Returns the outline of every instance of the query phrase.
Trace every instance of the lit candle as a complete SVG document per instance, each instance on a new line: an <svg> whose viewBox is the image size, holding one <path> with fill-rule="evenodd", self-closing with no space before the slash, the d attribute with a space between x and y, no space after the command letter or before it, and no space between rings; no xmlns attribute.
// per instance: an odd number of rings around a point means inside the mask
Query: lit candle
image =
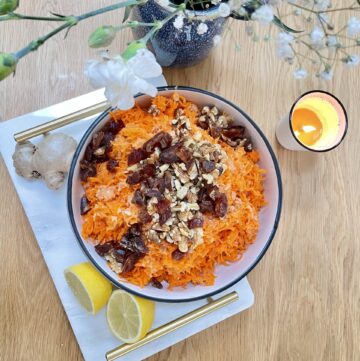
<svg viewBox="0 0 360 361"><path fill-rule="evenodd" d="M296 101L291 110L289 115L278 125L276 132L277 137L280 143L286 148L294 150L327 151L334 148L341 142L345 135L347 127L347 119L346 112L340 101L330 94L322 91L313 91L303 95Z"/></svg>

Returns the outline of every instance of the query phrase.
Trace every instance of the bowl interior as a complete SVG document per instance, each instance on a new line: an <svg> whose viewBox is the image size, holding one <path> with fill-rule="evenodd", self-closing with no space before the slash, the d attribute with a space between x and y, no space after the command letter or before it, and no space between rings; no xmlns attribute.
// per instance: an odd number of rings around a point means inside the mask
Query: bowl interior
<svg viewBox="0 0 360 361"><path fill-rule="evenodd" d="M247 249L241 260L228 266L216 266L216 283L212 286L196 286L190 285L186 288L176 288L170 291L165 288L157 289L151 286L141 288L119 278L107 265L105 260L96 253L92 244L84 240L81 236L81 230L82 222L79 207L80 199L84 192L79 177L79 160L83 158L85 149L90 140L93 133L100 129L109 118L106 113L99 117L88 130L79 144L75 154L69 175L68 192L68 205L71 223L81 246L89 258L99 270L117 286L142 296L162 301L188 301L205 297L221 291L237 282L247 274L257 263L261 258L270 244L276 230L280 215L281 203L281 183L280 174L276 159L270 146L265 137L259 129L246 114L227 101L211 93L195 89L177 87L176 92L184 96L189 100L200 106L207 105L214 105L231 116L240 124L245 126L252 139L254 147L260 154L260 166L267 171L264 187L267 204L260 212L260 228L255 242ZM141 106L148 106L151 100L149 96L142 95L137 98L137 103ZM159 95L169 95L174 92L174 88L167 87L159 90Z"/></svg>

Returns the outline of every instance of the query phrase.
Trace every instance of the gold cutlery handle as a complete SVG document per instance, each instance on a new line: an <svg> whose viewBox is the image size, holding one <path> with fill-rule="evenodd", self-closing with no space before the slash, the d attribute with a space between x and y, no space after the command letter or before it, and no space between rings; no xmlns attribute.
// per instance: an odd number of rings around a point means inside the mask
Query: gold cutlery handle
<svg viewBox="0 0 360 361"><path fill-rule="evenodd" d="M118 347L106 353L106 361L112 361L144 345L179 328L188 324L193 321L198 319L218 309L238 300L239 298L238 293L234 291L222 297L184 315L170 322L151 331L142 339L134 343L130 344L125 344Z"/></svg>
<svg viewBox="0 0 360 361"><path fill-rule="evenodd" d="M109 104L105 101L95 104L53 120L20 132L14 134L14 138L16 142L22 142L26 140L64 126L76 121L104 111L109 108Z"/></svg>

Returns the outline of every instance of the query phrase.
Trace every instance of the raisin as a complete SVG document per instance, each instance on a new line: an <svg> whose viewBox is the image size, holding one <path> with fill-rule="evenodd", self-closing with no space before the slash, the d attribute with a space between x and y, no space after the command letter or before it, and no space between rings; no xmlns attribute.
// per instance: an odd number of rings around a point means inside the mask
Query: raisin
<svg viewBox="0 0 360 361"><path fill-rule="evenodd" d="M160 281L157 280L157 279L153 277L152 279L151 277L150 284L154 287L160 289L164 288L163 287L163 286Z"/></svg>
<svg viewBox="0 0 360 361"><path fill-rule="evenodd" d="M114 140L115 136L113 133L109 132L105 132L105 134L101 144L105 146L107 151L108 150L111 148L111 142Z"/></svg>
<svg viewBox="0 0 360 361"><path fill-rule="evenodd" d="M200 163L201 168L203 172L208 173L212 172L215 168L215 162L206 160L202 160Z"/></svg>
<svg viewBox="0 0 360 361"><path fill-rule="evenodd" d="M153 153L154 152L156 147L158 147L163 150L171 146L172 138L168 133L163 132L159 132L154 136L146 142L145 142L143 146L143 150L149 154Z"/></svg>
<svg viewBox="0 0 360 361"><path fill-rule="evenodd" d="M143 206L145 203L145 201L141 192L138 188L134 193L133 197L131 202L140 206Z"/></svg>
<svg viewBox="0 0 360 361"><path fill-rule="evenodd" d="M156 178L154 186L163 194L165 191L165 182L164 178Z"/></svg>
<svg viewBox="0 0 360 361"><path fill-rule="evenodd" d="M135 223L131 225L128 231L128 233L132 236L141 236L142 233L141 226L139 223Z"/></svg>
<svg viewBox="0 0 360 361"><path fill-rule="evenodd" d="M108 253L114 248L114 246L112 242L108 242L110 243L99 244L95 246L95 250L99 255L103 257Z"/></svg>
<svg viewBox="0 0 360 361"><path fill-rule="evenodd" d="M165 192L165 180L162 178L149 178L147 179L147 183L149 187L149 188L156 189L162 194Z"/></svg>
<svg viewBox="0 0 360 361"><path fill-rule="evenodd" d="M223 130L219 127L215 126L210 128L210 132L209 132L212 137L215 138L219 138L221 133L221 130Z"/></svg>
<svg viewBox="0 0 360 361"><path fill-rule="evenodd" d="M164 197L159 190L155 189L145 189L144 191L144 195L147 197L152 198L154 197L160 200L164 199Z"/></svg>
<svg viewBox="0 0 360 361"><path fill-rule="evenodd" d="M89 201L85 195L83 195L80 200L80 211L81 215L83 215L85 214L91 209Z"/></svg>
<svg viewBox="0 0 360 361"><path fill-rule="evenodd" d="M93 157L93 149L91 145L91 143L89 143L86 148L85 150L84 159L85 160L91 162Z"/></svg>
<svg viewBox="0 0 360 361"><path fill-rule="evenodd" d="M182 252L178 249L177 249L173 251L172 254L172 259L176 260L180 260L187 254Z"/></svg>
<svg viewBox="0 0 360 361"><path fill-rule="evenodd" d="M115 172L115 168L118 167L119 163L118 160L112 159L111 159L107 162L106 167L109 172Z"/></svg>
<svg viewBox="0 0 360 361"><path fill-rule="evenodd" d="M126 181L129 185L133 185L137 184L141 182L141 176L139 172L134 172L130 174L129 174L126 180Z"/></svg>
<svg viewBox="0 0 360 361"><path fill-rule="evenodd" d="M112 253L112 254L116 261L123 264L125 260L126 256L126 250L122 249L124 248L118 248L120 249L115 249Z"/></svg>
<svg viewBox="0 0 360 361"><path fill-rule="evenodd" d="M125 259L123 266L122 273L127 273L133 270L137 261L139 258L139 256L134 253L130 253Z"/></svg>
<svg viewBox="0 0 360 361"><path fill-rule="evenodd" d="M134 250L135 252L144 254L148 253L149 250L146 246L142 238L136 236L132 239Z"/></svg>
<svg viewBox="0 0 360 361"><path fill-rule="evenodd" d="M140 161L145 159L148 158L148 154L142 149L134 149L133 151L129 153L128 158L128 166L130 166L139 163Z"/></svg>
<svg viewBox="0 0 360 361"><path fill-rule="evenodd" d="M180 159L176 153L179 146L178 145L174 145L164 150L160 153L160 160L162 163L169 164L174 163L179 161Z"/></svg>
<svg viewBox="0 0 360 361"><path fill-rule="evenodd" d="M212 200L210 199L204 199L199 203L200 211L204 213L205 212L213 212L214 210L214 205Z"/></svg>
<svg viewBox="0 0 360 361"><path fill-rule="evenodd" d="M170 209L170 203L167 199L163 199L159 201L156 206L157 206L157 211L158 209L159 214L164 213L169 207Z"/></svg>
<svg viewBox="0 0 360 361"><path fill-rule="evenodd" d="M96 165L93 163L89 162L85 160L81 160L83 161L80 161L80 177L81 181L86 181L88 177L92 177L96 176Z"/></svg>
<svg viewBox="0 0 360 361"><path fill-rule="evenodd" d="M159 215L159 222L160 226L164 225L166 222L171 216L171 210L169 207L165 212Z"/></svg>
<svg viewBox="0 0 360 361"><path fill-rule="evenodd" d="M246 139L244 146L243 144L245 152L251 152L253 149L252 144L250 139Z"/></svg>
<svg viewBox="0 0 360 361"><path fill-rule="evenodd" d="M200 120L197 124L199 127L205 130L206 130L210 127L209 126L208 122L200 122Z"/></svg>
<svg viewBox="0 0 360 361"><path fill-rule="evenodd" d="M147 178L155 176L156 170L156 168L154 164L147 164L139 171L142 178L142 180Z"/></svg>
<svg viewBox="0 0 360 361"><path fill-rule="evenodd" d="M194 218L188 221L188 225L189 229L198 228L202 227L204 223L203 219L199 218Z"/></svg>
<svg viewBox="0 0 360 361"><path fill-rule="evenodd" d="M245 132L245 128L242 126L232 126L225 129L223 129L222 134L226 137L232 140L236 139L243 138Z"/></svg>
<svg viewBox="0 0 360 361"><path fill-rule="evenodd" d="M91 145L92 143L92 148L95 149L99 148L104 137L105 133L103 131L99 131L93 135Z"/></svg>
<svg viewBox="0 0 360 361"><path fill-rule="evenodd" d="M228 204L227 198L225 194L223 193L218 192L218 193L215 198L214 203L215 204L214 211L216 216L220 218L225 216L227 214Z"/></svg>
<svg viewBox="0 0 360 361"><path fill-rule="evenodd" d="M103 129L110 132L111 133L115 135L121 131L125 126L122 120L120 119L118 120L112 120L107 123L104 127Z"/></svg>
<svg viewBox="0 0 360 361"><path fill-rule="evenodd" d="M158 201L157 206L157 210L159 214L159 224L161 225L165 224L168 219L170 218L172 213L171 212L170 203L167 199L163 199L163 200Z"/></svg>
<svg viewBox="0 0 360 361"><path fill-rule="evenodd" d="M143 224L144 224L148 223L152 221L152 216L148 213L146 209L142 208L144 209L141 209L138 215L139 221Z"/></svg>

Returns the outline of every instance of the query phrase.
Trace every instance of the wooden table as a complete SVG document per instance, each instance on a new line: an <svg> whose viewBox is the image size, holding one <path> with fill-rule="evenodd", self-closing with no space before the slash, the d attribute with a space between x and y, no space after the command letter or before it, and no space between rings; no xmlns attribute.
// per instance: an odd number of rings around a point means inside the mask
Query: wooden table
<svg viewBox="0 0 360 361"><path fill-rule="evenodd" d="M278 232L266 256L249 276L255 295L255 305L249 310L188 339L150 358L151 361L170 360L208 361L229 360L259 361L322 360L360 360L360 289L359 285L360 255L359 223L360 219L360 179L359 102L360 76L359 70L348 71L339 65L333 82L324 83L315 78L300 82L293 80L291 68L276 59L274 45L262 41L254 45L244 33L244 23L239 22L232 25L232 32L241 45L241 51L237 52L232 37L228 36L206 61L189 69L166 70L165 75L169 84L200 87L222 95L245 109L259 124L273 145L279 160L283 176L284 198L282 218ZM0 231L1 276L0 281L0 360L82 360L81 354L29 225L5 168L1 160ZM72 29L66 40L59 36L19 63L15 78L9 78L0 84L0 115L2 119L8 119L85 93L91 90L83 74L84 62L95 54L87 46L87 35L100 24L119 24L121 17L114 13L89 20ZM275 125L301 93L314 88L325 89L339 96L348 110L350 127L346 140L339 148L327 154L296 153L284 150L276 143L274 133ZM15 51L51 28L52 24L19 21L1 24L0 51ZM103 0L71 1L40 0L28 2L22 1L19 12L32 14L53 11L65 14L77 14L113 2ZM119 50L131 37L129 32L120 33L111 49Z"/></svg>

